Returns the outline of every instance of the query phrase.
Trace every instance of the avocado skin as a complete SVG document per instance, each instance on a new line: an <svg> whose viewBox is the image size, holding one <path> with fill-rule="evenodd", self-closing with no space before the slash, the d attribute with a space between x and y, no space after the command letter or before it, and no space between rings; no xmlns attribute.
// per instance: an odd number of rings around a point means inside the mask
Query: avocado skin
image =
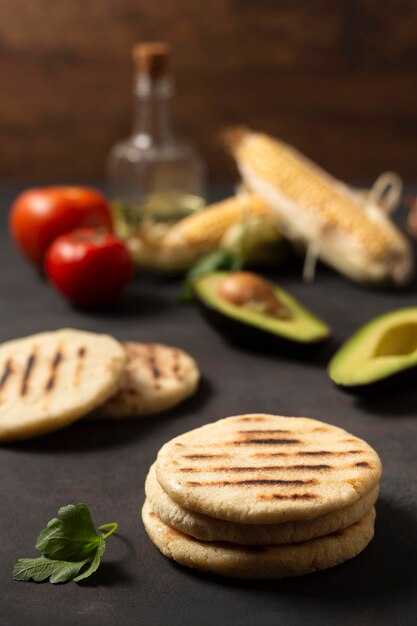
<svg viewBox="0 0 417 626"><path fill-rule="evenodd" d="M351 385L337 383L330 377L334 385L343 392L361 397L365 397L369 396L374 398L378 395L386 394L387 392L401 390L405 389L416 383L417 375L417 364L407 369L374 381L370 383Z"/></svg>
<svg viewBox="0 0 417 626"><path fill-rule="evenodd" d="M235 345L255 351L259 351L271 353L277 353L291 357L306 356L316 353L330 338L330 335L314 341L294 341L274 334L223 314L200 299L197 294L196 301L199 310L212 327L228 341Z"/></svg>

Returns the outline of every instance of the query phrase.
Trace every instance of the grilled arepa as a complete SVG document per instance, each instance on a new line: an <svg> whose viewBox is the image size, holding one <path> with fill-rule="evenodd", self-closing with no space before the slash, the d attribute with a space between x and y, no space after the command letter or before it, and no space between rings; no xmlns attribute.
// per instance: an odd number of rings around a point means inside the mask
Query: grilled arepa
<svg viewBox="0 0 417 626"><path fill-rule="evenodd" d="M143 417L164 411L174 407L195 392L199 381L200 375L198 367L194 359L183 350L161 344L124 342L123 344L127 357L126 369L123 384L118 393L96 411L94 417L119 419L117 418Z"/></svg>
<svg viewBox="0 0 417 626"><path fill-rule="evenodd" d="M362 551L372 539L374 532L375 509L374 508L358 522L344 529L326 536L295 544L268 546L239 546L234 544L199 541L164 524L153 511L148 501L146 500L141 514L147 532L151 540L164 555L183 565L197 569L235 578L261 579L299 576L332 567L354 557Z"/></svg>
<svg viewBox="0 0 417 626"><path fill-rule="evenodd" d="M333 511L312 520L303 520L278 524L241 524L218 519L187 510L172 500L164 491L156 479L155 466L151 465L145 484L146 496L154 513L166 524L179 531L198 539L205 541L223 541L243 545L265 545L297 543L330 534L354 524L365 515L371 511L378 497L379 487L375 488L369 493L353 504L336 511Z"/></svg>
<svg viewBox="0 0 417 626"><path fill-rule="evenodd" d="M59 429L72 423L97 407L117 392L121 384L126 358L125 350L116 340L109 336L69 329L52 332L45 332L5 343L0 346L0 441L8 441L29 438Z"/></svg>
<svg viewBox="0 0 417 626"><path fill-rule="evenodd" d="M239 171L247 187L261 197L269 207L277 222L278 229L290 240L307 248L307 274L312 275L315 259L319 258L350 278L358 282L406 284L413 274L413 261L411 248L407 240L391 221L375 193L364 195L332 177L326 172L290 146L265 134L239 129L228 134L230 147L236 160Z"/></svg>
<svg viewBox="0 0 417 626"><path fill-rule="evenodd" d="M269 524L315 518L353 504L378 486L381 475L381 464L377 453L365 442L340 428L308 418L283 417L264 414L248 414L227 418L180 435L163 446L159 452L156 464L157 479L164 491L177 503L186 509L221 519L246 524Z"/></svg>

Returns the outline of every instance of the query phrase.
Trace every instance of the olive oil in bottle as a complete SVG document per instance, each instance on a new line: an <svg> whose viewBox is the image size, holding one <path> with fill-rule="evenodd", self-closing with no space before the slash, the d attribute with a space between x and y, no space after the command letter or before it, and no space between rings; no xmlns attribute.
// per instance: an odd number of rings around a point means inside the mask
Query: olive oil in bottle
<svg viewBox="0 0 417 626"><path fill-rule="evenodd" d="M114 145L111 150L108 161L110 189L113 201L116 229L119 235L125 238L135 237L143 226L148 229L150 224L168 224L204 207L204 166L202 160L192 145L176 136L171 117L171 106L174 95L174 84L169 46L164 43L143 43L133 46L133 56L135 67L134 94L135 102L133 133L129 138Z"/></svg>

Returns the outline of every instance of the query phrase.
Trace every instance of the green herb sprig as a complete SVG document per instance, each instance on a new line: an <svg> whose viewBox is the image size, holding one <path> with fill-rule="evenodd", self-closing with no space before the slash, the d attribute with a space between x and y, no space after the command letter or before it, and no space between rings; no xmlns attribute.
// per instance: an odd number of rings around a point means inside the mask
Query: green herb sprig
<svg viewBox="0 0 417 626"><path fill-rule="evenodd" d="M46 528L41 531L36 542L36 549L43 555L37 558L22 558L17 561L13 569L13 579L19 581L31 581L40 582L48 579L52 583L62 583L72 580L78 582L91 576L98 568L106 547L105 540L118 529L118 523L111 523L100 526L97 530L102 531L109 530L104 534L98 534L95 527L88 507L83 504L65 506L59 509L57 518L50 520Z"/></svg>

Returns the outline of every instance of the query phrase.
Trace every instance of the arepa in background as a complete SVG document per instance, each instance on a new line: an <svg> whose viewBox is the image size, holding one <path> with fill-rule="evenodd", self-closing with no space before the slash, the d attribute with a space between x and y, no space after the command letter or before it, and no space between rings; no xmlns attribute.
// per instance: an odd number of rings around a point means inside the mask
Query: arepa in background
<svg viewBox="0 0 417 626"><path fill-rule="evenodd" d="M151 343L124 342L123 346L127 356L127 361L122 386L116 395L110 399L96 411L93 417L113 419L143 417L171 409L196 391L200 377L200 373L196 361L187 353L181 349L161 344Z"/></svg>
<svg viewBox="0 0 417 626"><path fill-rule="evenodd" d="M119 342L109 336L71 329L64 329L59 331L41 333L4 343L0 347L0 441L4 442L29 438L60 429L74 422L96 408L117 392L122 382L126 360L126 354Z"/></svg>

